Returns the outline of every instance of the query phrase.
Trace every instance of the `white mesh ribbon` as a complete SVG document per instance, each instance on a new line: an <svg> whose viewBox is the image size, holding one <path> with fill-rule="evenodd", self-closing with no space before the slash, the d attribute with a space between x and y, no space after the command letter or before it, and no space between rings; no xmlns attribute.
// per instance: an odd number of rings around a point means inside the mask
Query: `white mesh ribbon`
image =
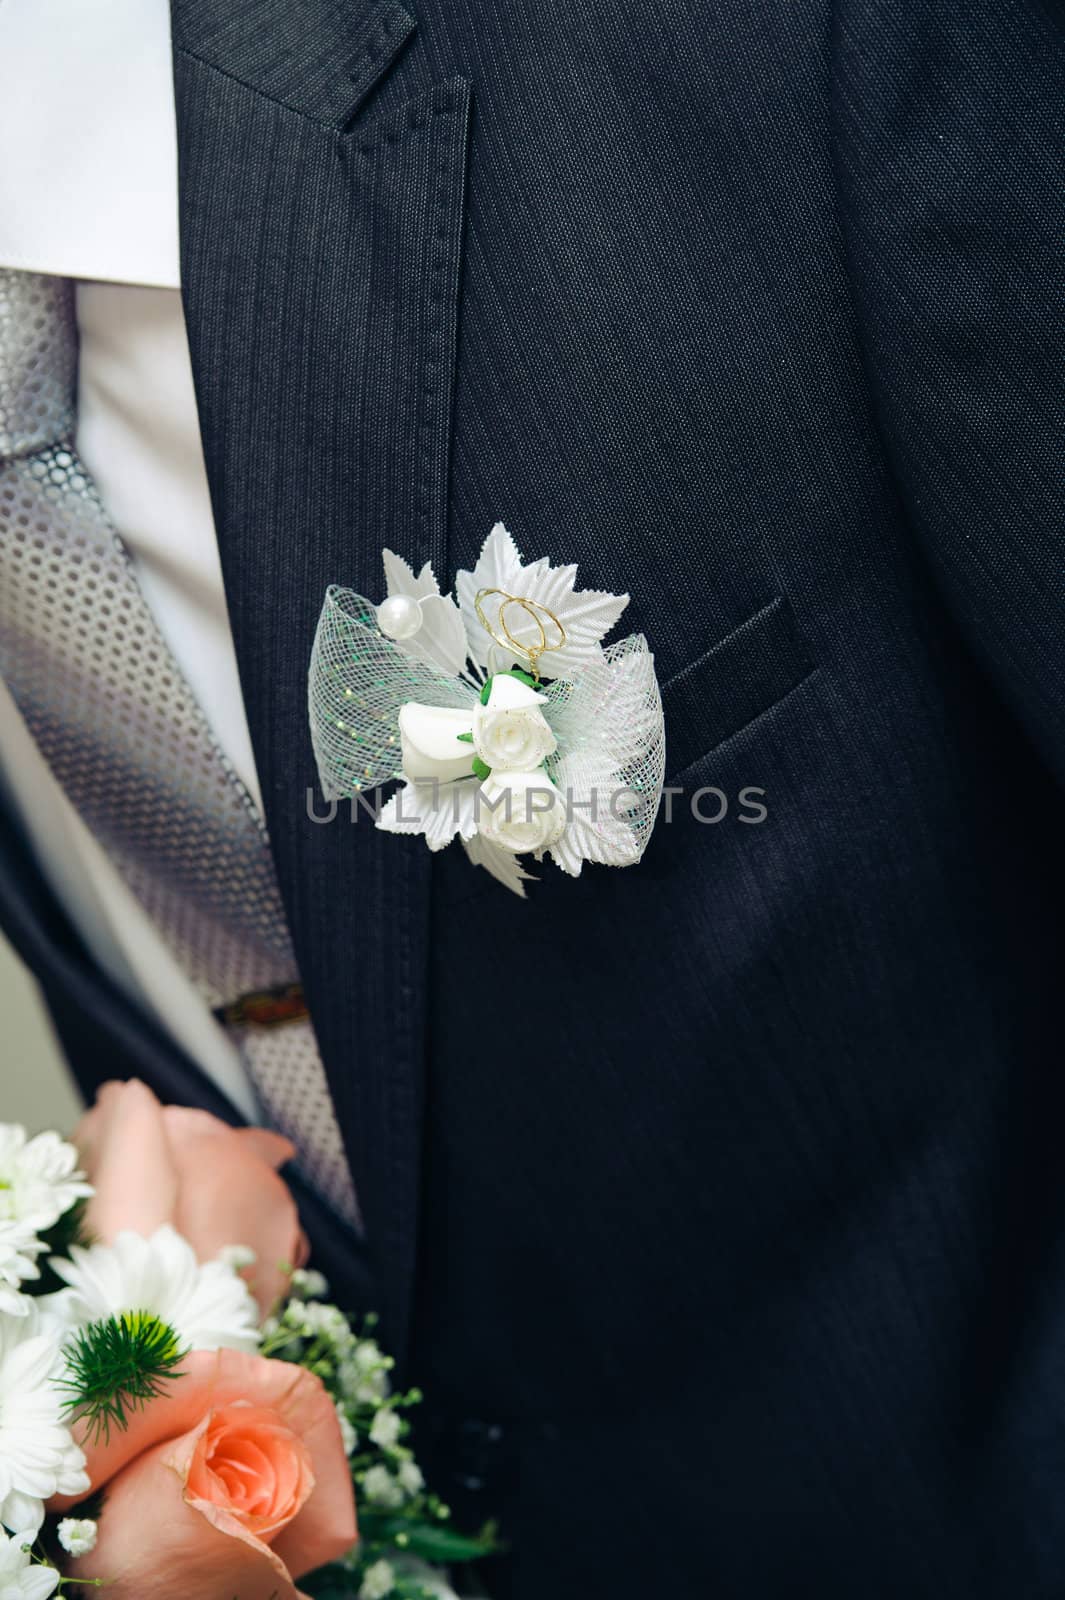
<svg viewBox="0 0 1065 1600"><path fill-rule="evenodd" d="M639 862L655 824L664 778L665 745L662 705L651 652L640 634L603 649L598 642L628 599L574 590L575 568L551 569L546 561L523 567L507 531L497 524L473 574L459 573L460 608L440 592L428 567L417 578L401 558L384 553L392 614L347 589L329 588L317 630L310 669L309 707L312 736L323 793L331 801L367 795L397 778L402 785L381 810L376 826L390 832L421 835L434 852L459 837L470 859L520 896L529 877L520 853L550 854L562 870L576 877L585 861L621 867ZM517 693L509 676L491 678L493 648L477 618L476 597L491 588L497 597L505 585L548 609L543 613L560 622L570 657L555 649L550 667L567 666L568 677L549 670L546 653L540 695L524 695L538 704L543 748L556 747L533 772L510 771L500 746L491 748L480 718L490 716L505 685L512 704ZM499 827L490 803L503 795L527 800L526 786L538 786L550 813L550 826L525 830ZM418 741L414 718L430 744L441 733L448 752L445 781L427 780ZM469 720L441 718L429 707L469 712ZM470 749L469 776L457 754ZM409 779L403 772L405 739L407 748ZM408 705L401 734L399 713ZM397 612L392 596L404 597Z"/></svg>
<svg viewBox="0 0 1065 1600"><path fill-rule="evenodd" d="M546 765L567 806L567 827L550 853L563 871L579 876L583 860L620 867L637 863L644 852L655 823L664 780L665 744L661 698L652 656L642 635L635 635L608 647L572 681L556 680L548 687L547 717L558 741L558 750Z"/></svg>
<svg viewBox="0 0 1065 1600"><path fill-rule="evenodd" d="M354 798L401 775L401 751L398 724L399 709L408 702L448 707L473 707L477 697L474 687L406 654L399 644L382 635L377 625L375 605L348 589L332 586L327 592L316 633L309 676L309 714L312 738L323 794L328 800Z"/></svg>

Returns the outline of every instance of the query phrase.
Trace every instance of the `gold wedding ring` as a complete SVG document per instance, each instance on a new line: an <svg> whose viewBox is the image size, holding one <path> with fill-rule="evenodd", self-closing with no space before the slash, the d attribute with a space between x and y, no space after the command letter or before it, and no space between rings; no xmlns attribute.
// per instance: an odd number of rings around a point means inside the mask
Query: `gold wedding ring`
<svg viewBox="0 0 1065 1600"><path fill-rule="evenodd" d="M527 659L533 676L539 681L538 663L543 654L562 648L566 642L566 632L561 622L550 609L538 602L524 597L514 596L499 588L481 588L475 596L475 608L478 619L484 629L500 648ZM537 629L539 641L531 645L520 642L511 631L506 619L506 613L511 606L520 608ZM483 609L483 601L490 596L500 596L495 629L490 625ZM551 643L546 624L550 626L557 638Z"/></svg>

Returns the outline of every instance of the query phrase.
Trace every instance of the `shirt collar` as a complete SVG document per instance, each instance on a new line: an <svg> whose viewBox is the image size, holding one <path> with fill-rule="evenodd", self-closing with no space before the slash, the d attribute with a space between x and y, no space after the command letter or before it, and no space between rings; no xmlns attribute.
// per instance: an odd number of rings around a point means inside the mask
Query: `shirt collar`
<svg viewBox="0 0 1065 1600"><path fill-rule="evenodd" d="M177 213L177 165L169 0L0 0L0 266L72 277L176 288L180 285Z"/></svg>

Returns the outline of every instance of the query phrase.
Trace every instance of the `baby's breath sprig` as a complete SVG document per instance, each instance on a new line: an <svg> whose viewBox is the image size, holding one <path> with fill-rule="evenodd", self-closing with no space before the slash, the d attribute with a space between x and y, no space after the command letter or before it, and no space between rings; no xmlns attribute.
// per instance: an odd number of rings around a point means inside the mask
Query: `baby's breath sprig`
<svg viewBox="0 0 1065 1600"><path fill-rule="evenodd" d="M124 1430L130 1414L164 1393L165 1380L179 1375L178 1367L186 1352L173 1328L152 1312L131 1311L89 1324L76 1333L66 1349L67 1374L61 1384L71 1395L65 1406L70 1421L84 1421L91 1439L108 1438L112 1425Z"/></svg>
<svg viewBox="0 0 1065 1600"><path fill-rule="evenodd" d="M325 1286L310 1274L293 1274L292 1295L264 1325L261 1353L304 1366L320 1378L336 1406L355 1488L360 1530L360 1541L347 1559L300 1580L305 1593L320 1600L434 1600L440 1589L427 1586L427 1577L452 1564L474 1562L501 1549L494 1526L477 1535L469 1537L450 1526L450 1508L429 1490L408 1440L412 1429L406 1415L423 1401L421 1390L393 1391L390 1378L395 1364L374 1338L377 1319L370 1316L356 1326L338 1308L314 1298Z"/></svg>

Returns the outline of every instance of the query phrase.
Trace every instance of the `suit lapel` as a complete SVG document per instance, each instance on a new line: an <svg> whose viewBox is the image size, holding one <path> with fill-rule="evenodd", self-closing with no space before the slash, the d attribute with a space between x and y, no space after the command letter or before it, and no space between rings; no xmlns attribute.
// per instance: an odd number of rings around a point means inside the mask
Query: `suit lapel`
<svg viewBox="0 0 1065 1600"><path fill-rule="evenodd" d="M332 0L174 0L183 287L200 416L230 614L271 839L298 957L376 1263L383 1328L398 1354L405 1342L416 1238L424 1057L424 1003L429 879L427 857L342 812L328 825L312 820L315 777L306 714L306 666L324 590L337 581L374 597L382 591L381 545L446 571L447 478L469 89L461 80L425 88L384 116L360 108L414 29L405 11L387 2L359 15Z"/></svg>

